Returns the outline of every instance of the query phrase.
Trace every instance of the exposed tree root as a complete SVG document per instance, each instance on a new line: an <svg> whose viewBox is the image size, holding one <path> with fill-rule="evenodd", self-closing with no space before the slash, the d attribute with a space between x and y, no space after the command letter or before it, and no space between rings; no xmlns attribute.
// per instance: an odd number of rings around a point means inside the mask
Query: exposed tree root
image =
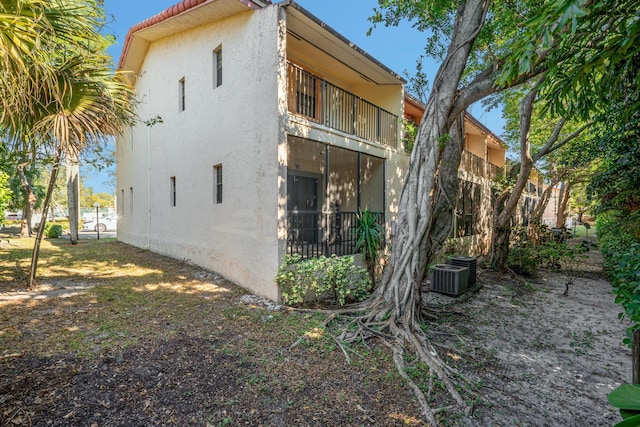
<svg viewBox="0 0 640 427"><path fill-rule="evenodd" d="M351 364L351 354L362 357L348 346L353 343L361 343L368 347L367 341L373 338L377 338L392 351L393 362L398 372L414 393L426 420L432 426L438 426L437 414L457 408L468 416L474 408L467 404L458 390L462 389L470 395L478 396L465 385L472 383L455 369L447 365L440 357L424 332L416 325L407 325L395 317L394 307L384 307L380 300L371 299L369 305L376 308L363 312L361 305L334 311L313 310L315 312L329 314L324 323L325 328L334 320L343 321L338 335L331 335L345 357L347 363ZM407 354L415 355L415 361L425 364L429 370L428 387L426 392L413 380L407 372L408 365L406 359ZM446 391L454 403L438 407L432 407L429 403L434 397L436 380ZM302 336L289 349L296 347L303 340Z"/></svg>
<svg viewBox="0 0 640 427"><path fill-rule="evenodd" d="M406 372L406 366L404 358L404 349L401 348L400 344L393 345L385 341L385 343L393 350L393 359L398 372L401 376L408 384L413 391L418 401L427 421L433 426L437 426L438 424L436 417L436 412L430 407L426 396L415 382L409 376ZM431 390L431 382L430 380L429 393Z"/></svg>

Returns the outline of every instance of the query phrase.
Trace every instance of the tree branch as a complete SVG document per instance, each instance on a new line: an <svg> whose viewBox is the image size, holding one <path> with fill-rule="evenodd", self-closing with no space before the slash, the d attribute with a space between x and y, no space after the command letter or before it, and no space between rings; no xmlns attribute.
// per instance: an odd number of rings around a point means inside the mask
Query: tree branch
<svg viewBox="0 0 640 427"><path fill-rule="evenodd" d="M558 123L554 129L554 133L545 146L533 156L533 163L537 162L540 158L560 148L581 134L585 130L593 124L593 121L589 121L577 130L565 138L561 141L555 145L561 129L565 122L563 117Z"/></svg>

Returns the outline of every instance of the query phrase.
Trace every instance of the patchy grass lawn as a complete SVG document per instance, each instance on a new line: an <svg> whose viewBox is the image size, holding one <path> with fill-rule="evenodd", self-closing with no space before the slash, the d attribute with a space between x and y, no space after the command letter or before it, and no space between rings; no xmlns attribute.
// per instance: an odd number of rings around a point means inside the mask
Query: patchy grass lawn
<svg viewBox="0 0 640 427"><path fill-rule="evenodd" d="M214 425L421 425L420 416L412 395L394 369L386 351L362 346L353 349L350 367L323 325L326 316L285 310L268 311L264 306L240 302L244 291L214 273L110 240L82 240L74 246L64 239L44 240L38 272L39 286L35 293L22 292L28 270L33 239L11 239L0 248L0 425Z"/></svg>
<svg viewBox="0 0 640 427"><path fill-rule="evenodd" d="M75 247L62 238L43 241L37 292L23 292L33 240L14 238L0 232L0 425L28 426L363 426L424 425L413 395L396 371L386 347L376 341L349 347L350 366L331 335L325 314L269 309L258 301L246 301L244 291L213 272L110 240L83 240ZM605 395L629 378L631 370L630 350L621 345L627 323L618 321L610 285L602 273L600 253L592 248L565 297L566 271L546 270L528 282L479 269L480 290L457 299L432 293L424 294L426 304L438 313L436 321L425 323L425 330L440 357L468 381L465 397L476 404L474 413L466 417L451 410L437 414L442 426L589 426L612 425L621 418L608 403ZM428 367L414 362L406 371L422 388L442 389L438 381L428 382ZM433 406L446 405L446 392L435 392Z"/></svg>

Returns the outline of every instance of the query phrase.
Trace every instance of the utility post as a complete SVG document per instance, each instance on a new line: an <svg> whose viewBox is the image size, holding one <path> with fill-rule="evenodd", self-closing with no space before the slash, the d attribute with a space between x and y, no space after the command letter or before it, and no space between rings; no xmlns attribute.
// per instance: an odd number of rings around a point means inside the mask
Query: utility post
<svg viewBox="0 0 640 427"><path fill-rule="evenodd" d="M99 214L99 210L100 204L96 202L94 206L95 206L96 210L96 226L97 238L99 241L100 237L100 231Z"/></svg>

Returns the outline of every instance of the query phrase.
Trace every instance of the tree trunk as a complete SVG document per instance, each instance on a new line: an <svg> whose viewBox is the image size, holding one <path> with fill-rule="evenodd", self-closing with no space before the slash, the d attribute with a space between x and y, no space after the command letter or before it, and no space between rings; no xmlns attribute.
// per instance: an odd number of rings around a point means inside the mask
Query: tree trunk
<svg viewBox="0 0 640 427"><path fill-rule="evenodd" d="M571 186L569 182L561 184L561 190L559 194L558 207L556 221L556 227L560 228L565 226L566 221L568 214L567 208L570 194L570 188Z"/></svg>
<svg viewBox="0 0 640 427"><path fill-rule="evenodd" d="M31 290L35 289L35 283L37 266L39 255L40 247L47 218L47 213L54 189L59 167L62 151L62 147L59 147L56 152L53 163L51 175L42 209L43 214L40 225L38 228L33 250L29 276L27 283L27 288Z"/></svg>
<svg viewBox="0 0 640 427"><path fill-rule="evenodd" d="M33 209L38 198L34 194L32 185L29 182L24 171L25 163L20 163L17 167L17 171L25 197L25 203L21 225L20 237L30 237L32 234L32 221Z"/></svg>
<svg viewBox="0 0 640 427"><path fill-rule="evenodd" d="M551 199L553 188L559 182L556 180L552 180L545 190L543 192L538 203L535 207L532 213L531 217L531 221L537 221L538 223L542 223L542 218L545 211Z"/></svg>
<svg viewBox="0 0 640 427"><path fill-rule="evenodd" d="M490 257L490 264L496 269L501 270L506 269L508 256L512 217L517 207L520 198L529 181L530 173L533 167L533 159L531 155L530 148L529 134L534 102L537 96L539 85L536 85L523 99L520 104L520 170L515 184L506 198L506 202L502 207L502 203L495 204L499 210L494 214L494 226L491 240Z"/></svg>
<svg viewBox="0 0 640 427"><path fill-rule="evenodd" d="M528 233L529 237L534 244L537 244L541 238L542 223L543 215L551 199L553 189L559 181L555 177L545 189L542 194L531 215Z"/></svg>
<svg viewBox="0 0 640 427"><path fill-rule="evenodd" d="M381 318L390 315L394 321L409 328L415 327L420 317L420 303L421 285L427 266L449 236L452 226L452 214L457 196L458 184L457 173L460 161L463 139L460 121L451 115L461 77L473 43L484 22L487 5L483 0L472 0L461 5L458 11L449 51L435 78L432 92L426 106L399 199L397 228L392 240L393 250L383 275L383 280L374 297L375 304L387 307L380 311Z"/></svg>
<svg viewBox="0 0 640 427"><path fill-rule="evenodd" d="M79 189L80 185L79 178L79 164L77 154L69 152L66 160L67 164L67 187L68 209L68 215L70 231L70 242L74 245L78 243L79 235L79 214L80 210Z"/></svg>

